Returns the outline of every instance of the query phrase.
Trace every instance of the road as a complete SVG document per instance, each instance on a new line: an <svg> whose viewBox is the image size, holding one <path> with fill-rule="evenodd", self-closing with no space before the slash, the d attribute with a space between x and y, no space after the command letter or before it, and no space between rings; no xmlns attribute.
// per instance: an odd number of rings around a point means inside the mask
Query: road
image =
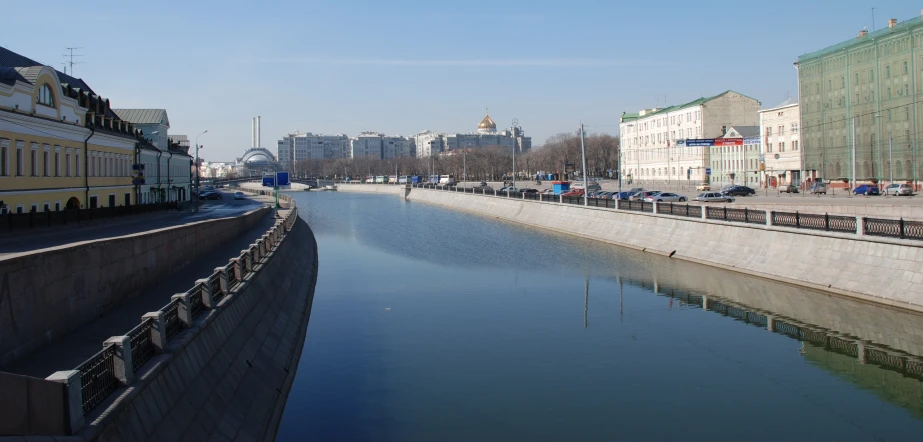
<svg viewBox="0 0 923 442"><path fill-rule="evenodd" d="M272 198L248 195L244 200L233 200L233 192L229 189L216 189L223 194L223 200L201 200L198 213L191 211L174 211L122 217L100 221L92 224L59 226L28 231L0 232L0 260L21 253L78 242L103 239L127 235L143 231L181 225L199 221L236 216L270 202Z"/></svg>

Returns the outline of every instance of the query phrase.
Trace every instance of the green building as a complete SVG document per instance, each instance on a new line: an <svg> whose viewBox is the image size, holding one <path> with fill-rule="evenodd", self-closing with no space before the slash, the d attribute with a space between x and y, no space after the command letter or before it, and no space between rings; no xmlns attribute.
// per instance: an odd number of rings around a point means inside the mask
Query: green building
<svg viewBox="0 0 923 442"><path fill-rule="evenodd" d="M923 16L900 22L892 18L888 27L872 32L862 30L857 37L827 48L800 56L796 64L801 98L801 121L805 168L809 178L831 180L855 178L858 183L874 181L885 183L910 181L918 185L923 172L920 162L920 131L923 127L923 109L919 97L923 97Z"/></svg>

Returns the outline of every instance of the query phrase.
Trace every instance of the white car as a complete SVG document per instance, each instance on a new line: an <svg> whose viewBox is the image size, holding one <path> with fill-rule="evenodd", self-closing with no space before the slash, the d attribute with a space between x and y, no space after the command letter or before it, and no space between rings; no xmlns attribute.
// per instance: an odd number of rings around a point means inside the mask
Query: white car
<svg viewBox="0 0 923 442"><path fill-rule="evenodd" d="M695 201L704 202L735 202L735 197L728 195L724 195L719 192L708 192L699 194L695 199Z"/></svg>
<svg viewBox="0 0 923 442"><path fill-rule="evenodd" d="M237 200L241 200L246 199L245 193L238 191L234 193L234 199Z"/></svg>
<svg viewBox="0 0 923 442"><path fill-rule="evenodd" d="M661 192L645 197L643 201L650 202L686 202L686 197L674 193L666 192Z"/></svg>
<svg viewBox="0 0 923 442"><path fill-rule="evenodd" d="M898 196L902 195L906 196L910 196L914 193L911 185L907 184L891 184L882 191L883 195L891 195Z"/></svg>

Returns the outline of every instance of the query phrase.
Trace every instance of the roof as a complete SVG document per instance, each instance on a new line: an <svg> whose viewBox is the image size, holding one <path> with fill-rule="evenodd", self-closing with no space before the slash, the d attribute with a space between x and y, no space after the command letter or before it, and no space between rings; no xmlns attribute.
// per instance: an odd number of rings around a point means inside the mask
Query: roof
<svg viewBox="0 0 923 442"><path fill-rule="evenodd" d="M740 94L739 93L731 90L726 91L710 97L704 97L682 104L659 109L643 116L644 119L652 116L675 111L691 107L698 106L716 99L732 92ZM625 121L625 115L634 115L633 119L642 118L637 114L623 114L622 121ZM739 95L752 99L754 98L741 94Z"/></svg>
<svg viewBox="0 0 923 442"><path fill-rule="evenodd" d="M165 109L112 109L119 118L134 124L161 124L162 121L169 128L169 122L166 111Z"/></svg>
<svg viewBox="0 0 923 442"><path fill-rule="evenodd" d="M893 27L884 28L869 33L863 37L856 37L828 47L812 52L804 54L798 57L798 63L800 63L825 56L833 53L866 43L898 33L906 34L909 29L914 28L923 23L923 17L918 16L898 23Z"/></svg>
<svg viewBox="0 0 923 442"><path fill-rule="evenodd" d="M728 133L732 130L736 131L741 137L745 139L752 138L760 138L760 126L732 126L728 128Z"/></svg>
<svg viewBox="0 0 923 442"><path fill-rule="evenodd" d="M794 106L799 104L798 99L794 97L790 97L778 105L773 107L761 110L760 112L770 111L786 107Z"/></svg>
<svg viewBox="0 0 923 442"><path fill-rule="evenodd" d="M0 67L26 68L38 66L48 66L2 47L0 47ZM70 85L71 87L85 90L95 95L95 92L89 86L89 85L82 80L63 73L59 71L55 70L61 83Z"/></svg>

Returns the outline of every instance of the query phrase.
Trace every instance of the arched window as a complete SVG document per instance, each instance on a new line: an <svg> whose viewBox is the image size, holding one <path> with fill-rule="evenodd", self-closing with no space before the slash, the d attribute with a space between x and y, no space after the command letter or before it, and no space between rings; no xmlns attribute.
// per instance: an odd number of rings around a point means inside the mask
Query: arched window
<svg viewBox="0 0 923 442"><path fill-rule="evenodd" d="M902 161L898 160L895 163L895 176L898 179L904 178L903 173Z"/></svg>
<svg viewBox="0 0 923 442"><path fill-rule="evenodd" d="M53 107L55 106L53 93L50 86L44 83L39 90L38 98L37 103L48 106Z"/></svg>

